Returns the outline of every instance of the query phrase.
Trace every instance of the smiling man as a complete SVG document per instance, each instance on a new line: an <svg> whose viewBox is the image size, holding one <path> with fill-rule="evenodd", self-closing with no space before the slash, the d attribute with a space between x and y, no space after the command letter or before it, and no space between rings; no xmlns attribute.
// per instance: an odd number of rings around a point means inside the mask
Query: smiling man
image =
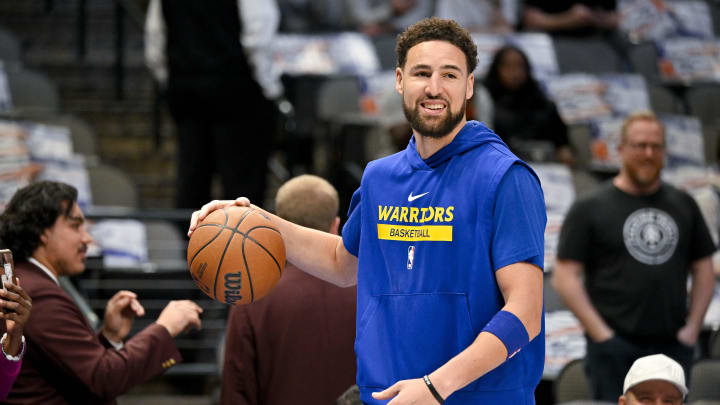
<svg viewBox="0 0 720 405"><path fill-rule="evenodd" d="M690 195L661 181L660 175L664 160L665 141L663 124L651 113L641 112L628 117L623 125L618 150L622 164L619 174L610 182L591 194L576 201L566 216L559 240L558 261L553 272L553 286L584 327L587 340L585 366L595 400L615 401L622 392L623 378L633 362L640 357L655 353L663 353L679 362L688 373L693 360L694 347L701 329L704 315L713 293L714 277L710 258L715 248L698 206ZM693 277L689 308L686 286L688 275Z"/></svg>
<svg viewBox="0 0 720 405"><path fill-rule="evenodd" d="M618 400L618 405L681 405L688 392L685 382L684 370L677 362L662 354L656 354L643 357L635 361L625 377L623 388L623 393Z"/></svg>
<svg viewBox="0 0 720 405"><path fill-rule="evenodd" d="M468 32L450 20L431 18L416 23L398 37L396 83L413 135L405 151L371 162L365 170L360 188L354 193L341 238L302 227L276 217L272 218L283 235L289 261L306 272L340 285L357 284L358 298L355 345L358 364L357 381L364 404L410 404L534 404L534 390L542 375L544 352L542 297L545 209L540 183L531 169L511 153L499 137L481 123L465 120L466 101L472 96L477 50ZM192 215L190 231L211 211L230 204L248 205L247 198L234 201L213 201Z"/></svg>
<svg viewBox="0 0 720 405"><path fill-rule="evenodd" d="M77 203L77 190L72 186L56 182L44 181L29 185L17 191L0 217L0 239L12 250L16 263L16 274L33 302L33 311L24 331L28 346L19 375L5 403L12 404L62 405L69 404L114 404L117 396L161 373L182 360L172 338L191 327L200 328L201 308L191 301L173 301L168 304L155 322L125 342L136 316L142 316L144 311L135 294L129 291L120 291L108 301L102 328L96 334L73 299L60 287L58 277L78 275L84 271L87 246L91 241L83 214Z"/></svg>

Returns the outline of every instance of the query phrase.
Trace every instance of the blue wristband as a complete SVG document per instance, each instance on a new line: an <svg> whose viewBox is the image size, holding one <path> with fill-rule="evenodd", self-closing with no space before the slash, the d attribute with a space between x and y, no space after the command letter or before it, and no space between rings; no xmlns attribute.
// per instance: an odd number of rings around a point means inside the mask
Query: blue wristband
<svg viewBox="0 0 720 405"><path fill-rule="evenodd" d="M524 326L517 316L510 312L502 310L498 312L486 325L483 330L494 335L503 342L506 347L509 358L513 356L529 343L529 336Z"/></svg>

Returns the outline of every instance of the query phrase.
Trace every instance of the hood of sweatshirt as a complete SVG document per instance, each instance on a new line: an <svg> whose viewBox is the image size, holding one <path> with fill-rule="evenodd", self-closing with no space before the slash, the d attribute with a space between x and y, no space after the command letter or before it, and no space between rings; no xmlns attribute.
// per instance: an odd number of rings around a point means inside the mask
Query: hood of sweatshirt
<svg viewBox="0 0 720 405"><path fill-rule="evenodd" d="M509 149L502 139L482 123L477 121L471 120L458 132L453 141L439 150L431 156L426 159L422 159L417 151L415 135L412 136L408 145L404 153L413 168L419 170L431 170L443 164L455 156L458 155L487 143L496 143L500 145L505 149Z"/></svg>

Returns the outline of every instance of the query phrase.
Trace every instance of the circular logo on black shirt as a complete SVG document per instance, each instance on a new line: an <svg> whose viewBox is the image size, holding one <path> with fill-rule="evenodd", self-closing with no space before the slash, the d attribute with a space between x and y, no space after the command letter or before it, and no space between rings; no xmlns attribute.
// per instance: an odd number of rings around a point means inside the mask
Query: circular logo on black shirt
<svg viewBox="0 0 720 405"><path fill-rule="evenodd" d="M623 229L623 236L625 245L630 254L639 262L650 265L659 265L665 263L673 254L677 246L679 237L677 224L666 212L653 208L642 208L632 213L625 222Z"/></svg>

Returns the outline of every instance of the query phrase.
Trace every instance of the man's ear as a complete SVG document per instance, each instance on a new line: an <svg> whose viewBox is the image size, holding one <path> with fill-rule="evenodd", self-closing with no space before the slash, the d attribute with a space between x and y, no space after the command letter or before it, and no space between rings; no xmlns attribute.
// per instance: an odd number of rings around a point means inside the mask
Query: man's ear
<svg viewBox="0 0 720 405"><path fill-rule="evenodd" d="M333 221L331 227L329 231L331 234L338 235L339 233L340 218L336 216Z"/></svg>
<svg viewBox="0 0 720 405"><path fill-rule="evenodd" d="M468 77L468 79L466 91L466 100L468 100L473 96L474 92L474 74L471 72Z"/></svg>
<svg viewBox="0 0 720 405"><path fill-rule="evenodd" d="M403 77L403 73L400 67L397 67L395 73L396 71L396 80L395 87L397 92L402 95L403 94L402 85Z"/></svg>
<svg viewBox="0 0 720 405"><path fill-rule="evenodd" d="M49 231L50 230L46 229L40 234L40 241L41 245L47 245L49 238L49 234L48 236Z"/></svg>

